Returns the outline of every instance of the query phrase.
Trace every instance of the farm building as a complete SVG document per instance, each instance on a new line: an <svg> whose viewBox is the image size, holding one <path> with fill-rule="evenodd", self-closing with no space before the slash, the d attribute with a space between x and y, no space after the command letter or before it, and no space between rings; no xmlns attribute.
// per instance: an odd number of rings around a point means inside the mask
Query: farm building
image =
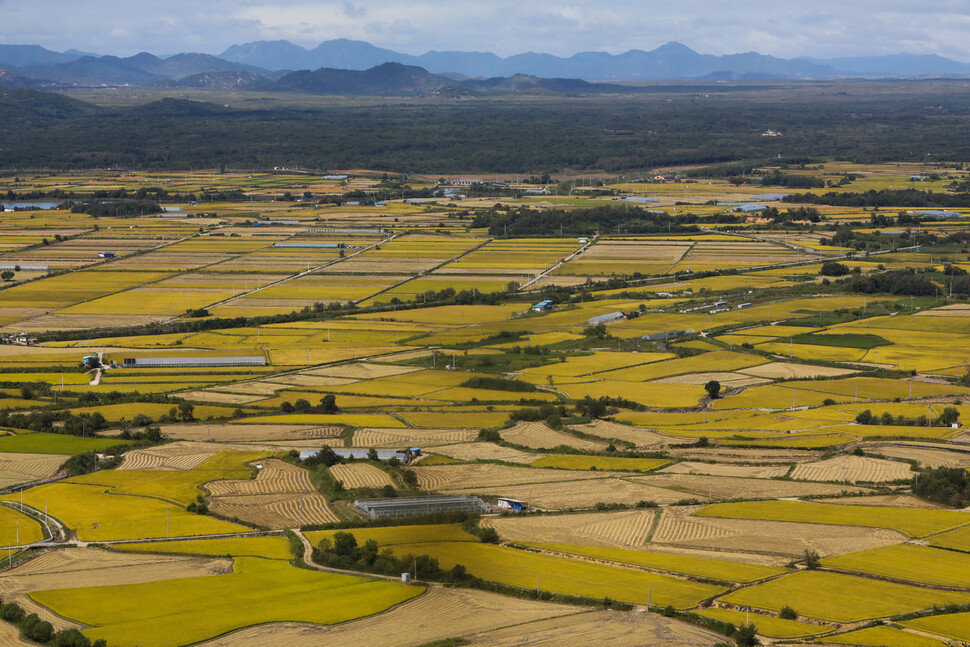
<svg viewBox="0 0 970 647"><path fill-rule="evenodd" d="M31 271L50 271L50 265L46 264L0 263L0 270Z"/></svg>
<svg viewBox="0 0 970 647"><path fill-rule="evenodd" d="M371 228L309 228L304 231L308 233L344 234L348 235L361 234L387 234L387 229Z"/></svg>
<svg viewBox="0 0 970 647"><path fill-rule="evenodd" d="M491 506L477 497L465 495L444 495L440 496L408 497L355 500L353 506L373 519L428 515L437 513L466 512L486 513L491 512Z"/></svg>
<svg viewBox="0 0 970 647"><path fill-rule="evenodd" d="M376 450L377 454L378 460L385 461L395 458L406 464L421 454L420 448L409 448L404 450L390 450L380 449ZM370 449L364 448L354 448L352 449L342 448L333 449L334 453L343 458L349 458L363 460L368 459ZM308 449L300 451L300 459L304 460L315 456L322 450L318 449Z"/></svg>
<svg viewBox="0 0 970 647"><path fill-rule="evenodd" d="M260 221L258 220L253 222L253 226L276 225L297 225L302 224L297 220L264 220Z"/></svg>
<svg viewBox="0 0 970 647"><path fill-rule="evenodd" d="M550 300L543 300L536 304L531 307L532 312L541 312L553 310L554 306L553 302Z"/></svg>
<svg viewBox="0 0 970 647"><path fill-rule="evenodd" d="M109 251L107 252L100 252L99 254L99 258L104 258L106 259L115 257L115 252L111 252Z"/></svg>
<svg viewBox="0 0 970 647"><path fill-rule="evenodd" d="M345 243L327 242L277 242L273 244L273 248L288 248L297 249L301 248L310 249L343 249L347 247Z"/></svg>
<svg viewBox="0 0 970 647"><path fill-rule="evenodd" d="M685 329L679 330L661 332L649 334L640 338L644 341L654 342L659 341L664 341L682 336L692 334L696 332L694 329Z"/></svg>
<svg viewBox="0 0 970 647"><path fill-rule="evenodd" d="M962 217L963 214L946 210L928 209L917 209L915 210L910 210L906 213L913 215L944 219L949 218L955 218Z"/></svg>
<svg viewBox="0 0 970 647"><path fill-rule="evenodd" d="M266 366L266 356L234 356L232 357L159 357L137 358L124 358L123 363L124 368L152 368L175 367L211 367L234 366Z"/></svg>
<svg viewBox="0 0 970 647"><path fill-rule="evenodd" d="M623 312L618 311L610 313L592 317L585 322L589 325L593 325L604 324L626 318Z"/></svg>
<svg viewBox="0 0 970 647"><path fill-rule="evenodd" d="M728 207L728 211L740 213L753 213L767 210L769 208L765 205L757 202L745 202L741 203L737 202L722 202L718 205Z"/></svg>
<svg viewBox="0 0 970 647"><path fill-rule="evenodd" d="M342 181L348 179L349 177L348 175L340 174L336 174L332 175L325 175L321 177L321 180L330 181Z"/></svg>
<svg viewBox="0 0 970 647"><path fill-rule="evenodd" d="M748 198L753 201L780 201L786 197L793 194L787 193L770 193L766 194L762 194L752 195Z"/></svg>
<svg viewBox="0 0 970 647"><path fill-rule="evenodd" d="M182 212L178 213L174 212L167 212L158 215L157 218L176 219L187 219L189 216L189 214Z"/></svg>
<svg viewBox="0 0 970 647"><path fill-rule="evenodd" d="M499 497L497 500L497 507L510 510L521 511L527 509L528 505L526 502L520 500L504 497Z"/></svg>
<svg viewBox="0 0 970 647"><path fill-rule="evenodd" d="M659 203L660 199L641 196L622 196L618 200L625 202L640 204L655 203Z"/></svg>

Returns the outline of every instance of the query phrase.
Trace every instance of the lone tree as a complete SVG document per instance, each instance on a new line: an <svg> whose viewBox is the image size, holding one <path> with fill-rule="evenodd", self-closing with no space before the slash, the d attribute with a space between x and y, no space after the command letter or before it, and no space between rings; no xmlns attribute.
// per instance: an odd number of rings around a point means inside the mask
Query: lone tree
<svg viewBox="0 0 970 647"><path fill-rule="evenodd" d="M716 380L712 380L707 382L704 387L711 399L718 399L721 387L720 383Z"/></svg>
<svg viewBox="0 0 970 647"><path fill-rule="evenodd" d="M3 270L0 274L0 278L4 281L9 281L13 279L16 273L12 270Z"/></svg>

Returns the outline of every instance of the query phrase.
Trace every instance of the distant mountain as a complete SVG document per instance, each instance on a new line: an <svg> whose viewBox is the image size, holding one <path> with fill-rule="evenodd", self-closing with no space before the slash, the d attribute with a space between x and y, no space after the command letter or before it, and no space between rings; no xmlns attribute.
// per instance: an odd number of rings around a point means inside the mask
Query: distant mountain
<svg viewBox="0 0 970 647"><path fill-rule="evenodd" d="M8 89L21 89L26 88L35 89L39 89L52 86L51 82L42 80L27 78L13 73L6 69L0 68L0 87Z"/></svg>
<svg viewBox="0 0 970 647"><path fill-rule="evenodd" d="M196 53L184 53L164 58L145 52L126 58L88 54L74 50L59 53L34 45L0 45L0 66L10 74L27 79L46 79L66 86L147 85L163 79L178 80L212 73L247 72L279 79L289 70L368 70L389 63L424 69L432 75L459 80L464 78L489 79L520 77L613 82L678 80L831 79L846 77L888 78L970 77L970 65L935 55L903 54L877 57L807 58L786 59L751 52L719 56L699 53L675 41L649 51L635 49L616 55L603 52L581 52L567 58L532 51L503 58L491 52L432 51L416 56L378 47L363 41L335 39L308 49L284 40L251 42L230 47L218 56ZM236 83L238 88L248 84L251 79L239 75L233 82L230 77L208 77L192 80L211 84Z"/></svg>
<svg viewBox="0 0 970 647"><path fill-rule="evenodd" d="M70 52L60 53L49 50L37 45L0 45L0 66L11 67L22 67L35 65L50 66L70 62L85 55L79 52Z"/></svg>
<svg viewBox="0 0 970 647"><path fill-rule="evenodd" d="M851 76L908 78L932 76L970 76L970 65L941 57L905 54L875 57L826 59L814 58L784 59L752 52L719 56L701 54L679 43L669 43L651 51L632 50L616 55L600 52L581 52L567 58L531 52L503 58L488 52L430 51L417 57L374 46L366 42L340 39L325 42L310 50L286 41L260 41L229 47L219 58L267 69L332 68L362 70L387 62L423 67L435 75L454 74L472 77L508 77L521 74L545 78L577 78L587 80L662 80L788 78L830 79Z"/></svg>
<svg viewBox="0 0 970 647"><path fill-rule="evenodd" d="M824 63L846 74L866 77L907 78L942 76L958 77L970 74L970 65L935 55L914 55L902 54L874 57L852 57L828 59ZM809 61L820 62L813 59L803 59Z"/></svg>
<svg viewBox="0 0 970 647"><path fill-rule="evenodd" d="M46 92L40 92L28 89L6 90L0 89L0 119L5 118L39 117L52 120L63 119L96 112L100 109L93 105L58 94Z"/></svg>
<svg viewBox="0 0 970 647"><path fill-rule="evenodd" d="M579 79L543 78L526 75L514 75L510 77L495 77L488 79L466 79L454 80L454 85L479 91L540 94L586 94L627 93L640 92L640 88L614 84L592 83Z"/></svg>
<svg viewBox="0 0 970 647"><path fill-rule="evenodd" d="M363 71L328 68L323 68L312 71L301 71L287 74L274 83L261 87L266 90L291 91L318 94L373 96L415 96L424 95L446 86L455 85L452 80L442 76L432 74L420 67L403 65L398 63L385 63Z"/></svg>
<svg viewBox="0 0 970 647"><path fill-rule="evenodd" d="M249 89L271 83L273 79L264 75L246 71L222 71L220 72L206 72L177 79L161 79L150 84L154 87L175 88L187 88L221 90L228 90Z"/></svg>

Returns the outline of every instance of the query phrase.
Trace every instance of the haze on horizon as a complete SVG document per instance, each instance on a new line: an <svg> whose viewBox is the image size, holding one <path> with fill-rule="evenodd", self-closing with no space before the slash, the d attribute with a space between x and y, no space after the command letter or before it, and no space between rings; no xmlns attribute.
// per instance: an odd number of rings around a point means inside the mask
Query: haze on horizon
<svg viewBox="0 0 970 647"><path fill-rule="evenodd" d="M861 56L896 54L936 54L960 61L970 61L970 48L965 37L970 26L970 4L962 0L939 0L931 4L900 0L816 1L808 4L799 0L682 0L678 3L629 0L559 2L552 0L474 2L458 0L445 4L426 0L278 1L240 0L170 0L164 3L126 0L37 0L0 0L0 44L38 44L58 52L72 49L126 57L144 50L161 56L183 52L222 53L228 46L259 40L287 40L311 49L326 39L349 38L415 55L431 50L489 51L504 57L529 51L568 56L584 51L605 51L616 55L630 49L651 50L669 41L677 41L705 54L728 54L753 51L783 58Z"/></svg>

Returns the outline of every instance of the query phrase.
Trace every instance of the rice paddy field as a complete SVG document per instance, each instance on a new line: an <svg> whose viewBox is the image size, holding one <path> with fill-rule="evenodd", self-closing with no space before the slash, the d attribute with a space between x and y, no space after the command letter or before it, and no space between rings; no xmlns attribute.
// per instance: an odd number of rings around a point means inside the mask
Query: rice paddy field
<svg viewBox="0 0 970 647"><path fill-rule="evenodd" d="M735 186L721 178L693 179L689 196L681 183L606 183L618 192L654 195L662 212L693 200L698 230L651 234L542 232L520 238L471 224L495 211L495 199L475 198L342 206L282 200L283 193L320 195L375 190L383 174L351 170L346 180L323 180L300 173L25 173L17 185L0 177L0 190L110 191L156 181L179 191L243 190L246 200L170 205L193 217L100 218L56 209L9 213L0 221L0 261L25 266L0 286L0 501L0 547L11 545L0 579L0 597L113 645L384 644L411 647L461 637L469 644L710 645L731 640L655 612L668 605L739 626L751 619L764 643L787 640L866 645L940 645L970 638L968 626L970 527L965 511L918 487L941 467L959 479L970 466L965 423L970 415L970 308L944 269L969 267L962 219L919 223L936 241L917 253L891 228L871 226L862 209L818 204L820 222L792 229L753 215L726 225L722 203L769 199L772 187ZM342 528L399 556L428 554L445 570L460 565L501 592L400 584L400 578L318 572L309 551ZM430 494L479 497L484 512L463 524L405 517L373 522L354 503L363 498L425 497ZM835 183L856 172L846 191L878 190L926 172L917 165L828 163L798 171ZM502 197L504 218L522 209L612 208L616 201L577 190L574 195ZM931 286L920 293L857 291L856 283L909 267ZM14 546L46 539L54 548L18 554ZM846 264L847 275L822 276L824 261ZM863 624L917 611L926 616L875 626ZM833 245L834 226L848 224L854 238ZM634 611L603 610L604 598L636 605ZM399 451L390 462L371 461L369 449ZM495 544L479 541L474 525L496 531ZM358 451L354 461L330 456L323 448ZM433 190L437 177L413 177L415 187ZM586 597L580 606L559 604L555 595ZM497 505L502 498L520 501L524 514ZM806 551L819 554L818 569L805 569ZM786 604L798 611L797 621L777 617ZM321 449L326 466L300 457ZM948 192L943 179L919 187ZM309 568L290 566L295 550Z"/></svg>

